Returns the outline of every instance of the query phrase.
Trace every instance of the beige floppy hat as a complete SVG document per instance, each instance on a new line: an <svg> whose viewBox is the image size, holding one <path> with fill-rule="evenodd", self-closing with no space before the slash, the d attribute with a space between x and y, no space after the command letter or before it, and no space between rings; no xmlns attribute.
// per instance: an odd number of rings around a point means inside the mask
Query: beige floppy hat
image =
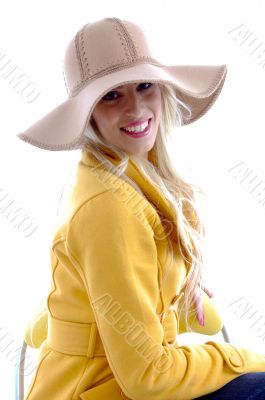
<svg viewBox="0 0 265 400"><path fill-rule="evenodd" d="M132 83L142 81L166 83L170 84L175 90L177 97L191 107L191 114L184 124L189 124L197 120L208 111L219 95L224 83L227 71L227 65L187 65L165 66L152 57L146 36L141 28L133 22L116 18L106 18L87 24L81 28L67 46L64 59L64 76L68 99L62 103L23 132L16 134L20 139L37 147L49 150L71 150L79 148L84 139L84 131L89 121L95 105L107 92L124 83Z"/></svg>

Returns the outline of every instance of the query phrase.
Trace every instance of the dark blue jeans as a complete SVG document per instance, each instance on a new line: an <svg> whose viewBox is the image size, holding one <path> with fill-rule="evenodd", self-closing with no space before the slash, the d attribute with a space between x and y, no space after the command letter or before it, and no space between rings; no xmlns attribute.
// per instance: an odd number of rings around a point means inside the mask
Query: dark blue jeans
<svg viewBox="0 0 265 400"><path fill-rule="evenodd" d="M254 372L241 375L231 381L216 391L213 392L195 399L202 400L265 400L265 372Z"/></svg>

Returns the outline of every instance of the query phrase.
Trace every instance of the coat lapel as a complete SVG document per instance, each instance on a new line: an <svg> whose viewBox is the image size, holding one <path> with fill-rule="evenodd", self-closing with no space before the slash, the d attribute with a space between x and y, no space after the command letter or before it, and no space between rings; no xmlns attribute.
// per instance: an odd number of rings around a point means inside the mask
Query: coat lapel
<svg viewBox="0 0 265 400"><path fill-rule="evenodd" d="M178 250L178 240L176 232L176 228L177 224L176 217L170 205L167 200L159 190L152 183L149 179L144 176L135 162L130 158L126 172L126 175L135 181L142 191L148 200L156 209L160 217L165 221L169 221L169 223L173 223L175 227L172 231L171 238L176 245ZM96 167L101 164L94 158L92 154L85 150L82 150L82 156L81 161L87 165L91 167ZM108 149L104 154L107 160L113 164L118 165L120 160ZM185 262L187 271L186 281L191 270L190 265ZM150 161L150 155L149 158Z"/></svg>
<svg viewBox="0 0 265 400"><path fill-rule="evenodd" d="M167 220L176 224L176 218L174 213L167 200L158 189L152 183L149 179L144 176L135 162L130 158L126 172L126 175L133 179L140 188L146 197L152 204L156 209L160 216ZM89 166L95 167L100 163L88 152L82 149L82 162ZM119 161L113 154L108 151L105 156L112 164L118 165Z"/></svg>

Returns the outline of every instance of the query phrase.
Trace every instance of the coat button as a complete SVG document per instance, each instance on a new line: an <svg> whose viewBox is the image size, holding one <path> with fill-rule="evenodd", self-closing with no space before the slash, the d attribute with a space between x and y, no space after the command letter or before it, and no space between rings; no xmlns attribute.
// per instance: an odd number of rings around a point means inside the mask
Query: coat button
<svg viewBox="0 0 265 400"><path fill-rule="evenodd" d="M229 357L229 359L232 365L236 366L237 367L241 366L242 364L242 362L239 356L235 355L233 355Z"/></svg>

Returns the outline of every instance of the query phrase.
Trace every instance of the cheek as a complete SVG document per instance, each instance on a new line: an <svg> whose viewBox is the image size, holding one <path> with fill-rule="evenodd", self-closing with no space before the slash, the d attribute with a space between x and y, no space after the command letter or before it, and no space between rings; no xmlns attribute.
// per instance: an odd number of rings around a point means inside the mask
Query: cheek
<svg viewBox="0 0 265 400"><path fill-rule="evenodd" d="M162 105L161 98L159 97L157 97L154 102L154 110L156 114L157 118L159 118L161 114L162 109Z"/></svg>
<svg viewBox="0 0 265 400"><path fill-rule="evenodd" d="M99 130L100 131L106 130L105 129L105 127L107 123L107 115L104 111L100 110L95 110L93 114L93 118Z"/></svg>
<svg viewBox="0 0 265 400"><path fill-rule="evenodd" d="M118 119L117 112L116 113L114 109L107 108L109 109L101 110L101 112L96 116L97 118L97 120L101 126L108 127L110 127L116 123Z"/></svg>
<svg viewBox="0 0 265 400"><path fill-rule="evenodd" d="M157 89L157 90L154 94L152 99L153 107L156 112L160 114L162 106L162 99L160 89Z"/></svg>
<svg viewBox="0 0 265 400"><path fill-rule="evenodd" d="M112 111L108 110L105 112L95 113L94 115L94 119L101 135L107 139L111 137L115 134L119 127L119 122L120 120L118 116L111 110Z"/></svg>

